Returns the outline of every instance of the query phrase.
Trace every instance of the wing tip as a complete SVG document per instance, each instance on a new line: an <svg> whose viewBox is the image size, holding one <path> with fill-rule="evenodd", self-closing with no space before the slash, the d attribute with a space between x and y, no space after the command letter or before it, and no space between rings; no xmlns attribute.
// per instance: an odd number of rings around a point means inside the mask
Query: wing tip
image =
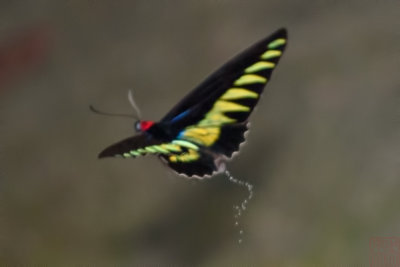
<svg viewBox="0 0 400 267"><path fill-rule="evenodd" d="M284 37L286 39L287 39L288 33L288 32L286 27L282 27L278 29L275 33L276 34L272 34L277 36Z"/></svg>
<svg viewBox="0 0 400 267"><path fill-rule="evenodd" d="M108 151L108 149L106 149L104 150L98 154L97 158L99 159L108 157L112 157L112 156Z"/></svg>
<svg viewBox="0 0 400 267"><path fill-rule="evenodd" d="M108 156L106 156L101 153L99 153L97 157L99 159L101 159L106 157Z"/></svg>

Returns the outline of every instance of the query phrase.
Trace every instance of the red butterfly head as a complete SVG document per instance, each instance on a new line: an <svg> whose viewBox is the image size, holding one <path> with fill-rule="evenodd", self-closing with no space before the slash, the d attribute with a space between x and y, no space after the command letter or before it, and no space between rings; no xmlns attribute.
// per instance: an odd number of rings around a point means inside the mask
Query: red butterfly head
<svg viewBox="0 0 400 267"><path fill-rule="evenodd" d="M135 128L137 132L141 132L146 131L155 123L152 121L137 121L135 124Z"/></svg>

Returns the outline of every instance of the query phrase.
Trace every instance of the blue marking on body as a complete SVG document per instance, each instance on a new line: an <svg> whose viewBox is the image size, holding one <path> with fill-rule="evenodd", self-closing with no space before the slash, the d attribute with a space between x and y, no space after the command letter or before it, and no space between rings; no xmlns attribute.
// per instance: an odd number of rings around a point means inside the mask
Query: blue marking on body
<svg viewBox="0 0 400 267"><path fill-rule="evenodd" d="M187 110L183 112L174 117L171 121L171 122L175 122L178 121L188 114L189 110Z"/></svg>

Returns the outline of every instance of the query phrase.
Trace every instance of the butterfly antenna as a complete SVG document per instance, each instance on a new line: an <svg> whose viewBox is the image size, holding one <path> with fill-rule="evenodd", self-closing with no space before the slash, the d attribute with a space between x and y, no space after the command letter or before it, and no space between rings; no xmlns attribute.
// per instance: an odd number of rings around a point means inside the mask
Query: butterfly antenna
<svg viewBox="0 0 400 267"><path fill-rule="evenodd" d="M124 114L110 113L101 111L95 108L93 107L95 106L90 105L89 108L92 112L96 114L109 116L122 117L127 117L135 119L139 119L136 116L128 114Z"/></svg>
<svg viewBox="0 0 400 267"><path fill-rule="evenodd" d="M253 196L253 185L246 181L244 181L234 178L230 172L226 169L224 172L227 177L229 181L240 186L243 186L247 188L248 192L248 196L242 201L240 205L234 205L233 207L236 212L234 216L235 220L235 225L236 227L240 227L239 229L239 235L240 233L239 241L238 239L239 244L242 243L242 236L244 232L239 223L239 220L243 213L247 208L247 205L252 198Z"/></svg>
<svg viewBox="0 0 400 267"><path fill-rule="evenodd" d="M140 121L141 115L141 114L140 110L138 106L134 100L133 94L131 89L130 91L129 89L128 94L128 99L131 105L135 111L138 118Z"/></svg>

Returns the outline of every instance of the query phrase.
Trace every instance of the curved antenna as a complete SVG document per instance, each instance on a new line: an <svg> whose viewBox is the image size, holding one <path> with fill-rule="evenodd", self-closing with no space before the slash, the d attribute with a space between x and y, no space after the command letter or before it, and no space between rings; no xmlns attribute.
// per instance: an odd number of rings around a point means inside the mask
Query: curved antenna
<svg viewBox="0 0 400 267"><path fill-rule="evenodd" d="M96 114L110 116L123 117L127 117L135 119L139 119L136 116L128 114L124 114L110 113L101 111L95 108L91 105L89 105L89 109L94 113Z"/></svg>
<svg viewBox="0 0 400 267"><path fill-rule="evenodd" d="M133 95L132 90L129 90L128 93L128 99L131 105L135 111L138 118L140 121L141 115L141 113L139 108L137 104L135 103Z"/></svg>

